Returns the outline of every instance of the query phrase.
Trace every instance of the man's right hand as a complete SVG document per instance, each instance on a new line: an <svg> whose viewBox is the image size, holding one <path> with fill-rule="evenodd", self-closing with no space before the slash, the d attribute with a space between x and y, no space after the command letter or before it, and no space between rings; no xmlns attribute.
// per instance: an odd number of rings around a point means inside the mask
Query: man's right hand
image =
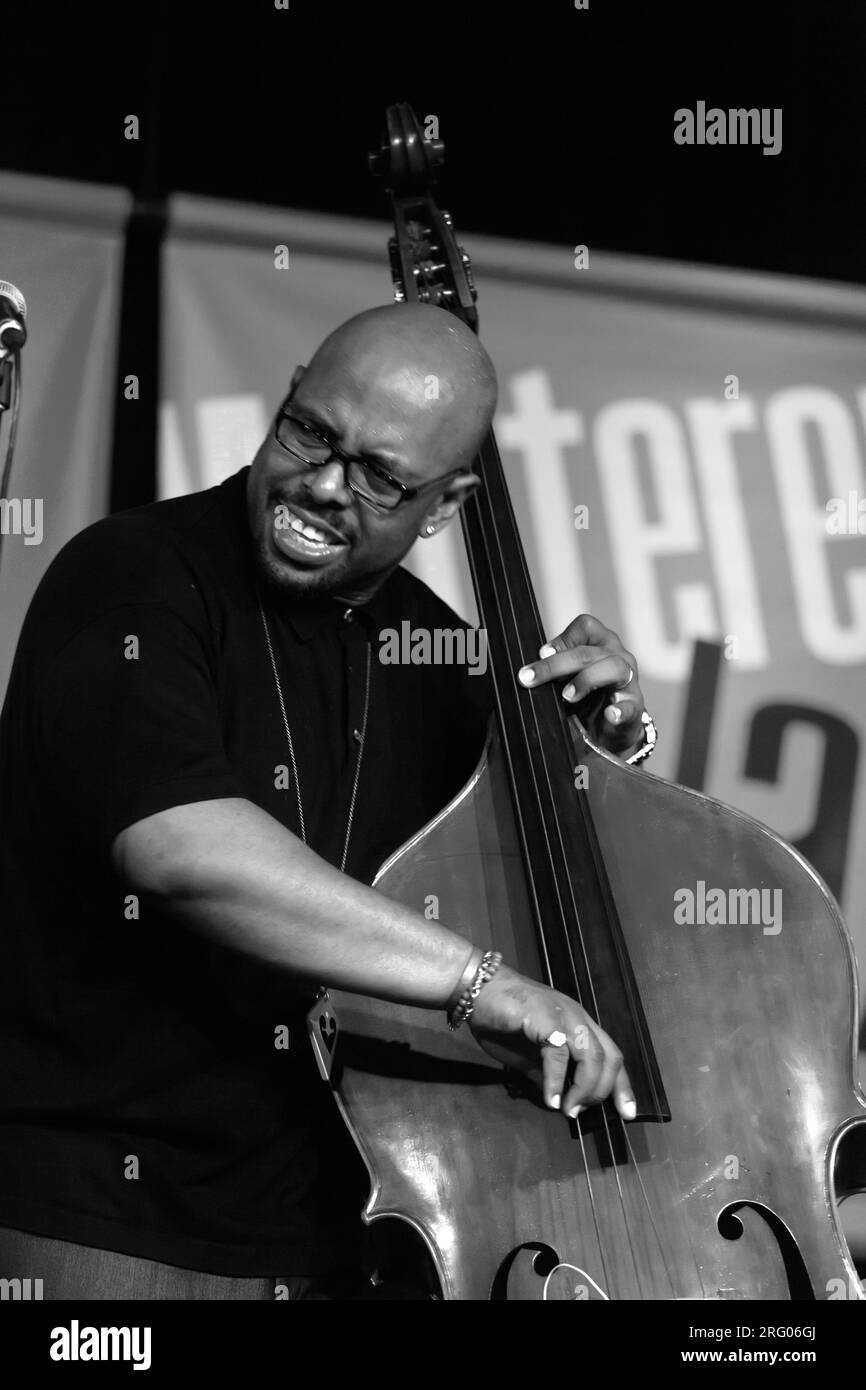
<svg viewBox="0 0 866 1390"><path fill-rule="evenodd" d="M635 1102L621 1054L612 1040L577 1002L563 994L502 966L480 991L468 1024L475 1038L488 1054L503 1065L517 1069L541 1083L546 1104L574 1119L578 1108L601 1101L612 1094L617 1110L624 1119L634 1119ZM566 1039L559 1047L547 1040L558 1033ZM573 1077L566 1089L567 1077L573 1064Z"/></svg>

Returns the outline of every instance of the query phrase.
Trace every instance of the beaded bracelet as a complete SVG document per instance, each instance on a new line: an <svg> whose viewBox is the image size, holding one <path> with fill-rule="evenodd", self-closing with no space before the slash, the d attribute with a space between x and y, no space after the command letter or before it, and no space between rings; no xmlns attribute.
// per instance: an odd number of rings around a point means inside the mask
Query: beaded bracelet
<svg viewBox="0 0 866 1390"><path fill-rule="evenodd" d="M488 950L483 956L472 983L459 998L448 1019L450 1030L456 1030L472 1015L476 999L484 985L491 979L502 964L502 953Z"/></svg>
<svg viewBox="0 0 866 1390"><path fill-rule="evenodd" d="M624 761L628 764L638 764L651 756L655 748L658 737L656 726L646 709L641 715L642 731L644 741L634 754Z"/></svg>
<svg viewBox="0 0 866 1390"><path fill-rule="evenodd" d="M471 952L460 978L451 993L445 1005L445 1011L448 1016L456 1006L462 996L471 986L483 958L483 952L481 948L474 947Z"/></svg>

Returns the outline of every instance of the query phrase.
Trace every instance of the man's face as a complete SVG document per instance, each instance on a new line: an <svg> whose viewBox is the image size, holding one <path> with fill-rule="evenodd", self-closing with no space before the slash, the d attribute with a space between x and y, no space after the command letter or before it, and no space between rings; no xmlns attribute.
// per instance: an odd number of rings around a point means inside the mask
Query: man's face
<svg viewBox="0 0 866 1390"><path fill-rule="evenodd" d="M266 579L293 598L332 596L351 602L364 602L409 550L424 520L436 508L442 494L433 488L387 512L375 510L348 487L342 465L337 459L319 468L307 467L279 444L272 429L252 463L247 490L248 512L258 568ZM315 361L300 378L296 375L289 407L291 413L341 448L347 454L373 460L410 487L422 484L450 471L457 438L452 408L441 399L426 400L422 375L405 366L368 360L354 363L342 359ZM292 527L298 520L319 535L307 537Z"/></svg>

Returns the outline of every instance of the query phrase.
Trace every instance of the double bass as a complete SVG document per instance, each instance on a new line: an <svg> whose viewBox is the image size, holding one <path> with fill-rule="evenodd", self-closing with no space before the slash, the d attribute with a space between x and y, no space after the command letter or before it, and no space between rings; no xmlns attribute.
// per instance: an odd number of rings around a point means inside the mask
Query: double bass
<svg viewBox="0 0 866 1390"><path fill-rule="evenodd" d="M387 860L374 881L379 891L420 911L434 894L442 920L515 968L578 1000L621 1048L637 1102L636 1119L625 1123L608 1100L570 1120L544 1107L525 1082L483 1054L467 1029L451 1033L438 1014L342 992L324 991L310 1015L312 1045L371 1178L364 1220L406 1222L427 1249L445 1299L817 1300L865 1296L840 1227L838 1202L866 1186L866 1098L855 1081L857 988L853 946L831 891L800 854L770 829L715 799L622 763L592 741L587 709L565 710L554 684L527 691L514 675L546 641L494 437L490 431L474 468L483 484L462 508L462 524L481 626L486 630L496 708L483 757L471 778L449 805ZM370 160L389 190L396 231L388 247L397 299L442 306L479 331L470 263L431 192L443 154L441 142L425 139L410 106L389 107L387 138ZM702 881L733 894L781 891L782 929L771 934L752 924L682 925L676 921L677 893Z"/></svg>

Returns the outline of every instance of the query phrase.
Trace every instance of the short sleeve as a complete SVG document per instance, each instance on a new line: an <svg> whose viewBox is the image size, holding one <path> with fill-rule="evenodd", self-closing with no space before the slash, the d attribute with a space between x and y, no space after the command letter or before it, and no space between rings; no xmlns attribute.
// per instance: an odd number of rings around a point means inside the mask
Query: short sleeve
<svg viewBox="0 0 866 1390"><path fill-rule="evenodd" d="M222 738L217 689L202 636L168 605L157 603L127 603L99 614L42 665L42 676L35 692L38 763L46 800L67 818L71 832L104 863L118 833L132 823L176 805L243 794L226 755Z"/></svg>

